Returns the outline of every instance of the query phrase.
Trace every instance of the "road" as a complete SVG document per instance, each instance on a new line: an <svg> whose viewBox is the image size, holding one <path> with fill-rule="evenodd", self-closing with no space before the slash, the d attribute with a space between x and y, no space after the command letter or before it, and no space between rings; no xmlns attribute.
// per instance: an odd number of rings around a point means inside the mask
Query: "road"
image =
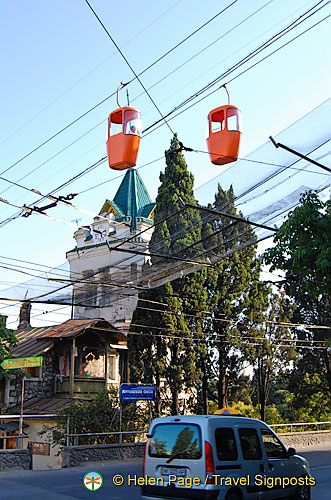
<svg viewBox="0 0 331 500"><path fill-rule="evenodd" d="M140 500L140 486L126 484L128 476L132 477L136 475L140 477L142 471L141 460L135 461L93 463L75 468L50 471L17 471L0 473L0 500L41 500L90 499L93 493L93 499L102 498L113 500ZM312 488L312 500L331 500L331 446L320 446L305 448L296 451L310 461L311 473L316 480L316 486ZM98 491L90 492L83 486L83 476L90 471L98 471L103 477L103 485ZM117 473L125 478L125 484L118 486L113 485L113 478Z"/></svg>

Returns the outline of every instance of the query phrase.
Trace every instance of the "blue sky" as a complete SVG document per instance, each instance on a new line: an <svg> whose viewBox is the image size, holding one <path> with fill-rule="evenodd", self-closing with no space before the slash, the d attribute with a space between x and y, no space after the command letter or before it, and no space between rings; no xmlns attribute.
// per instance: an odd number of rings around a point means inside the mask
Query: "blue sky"
<svg viewBox="0 0 331 500"><path fill-rule="evenodd" d="M1 173L4 178L47 194L106 155L107 116L117 106L115 95L23 160L19 160L115 91L121 81L131 81L133 74L102 28L84 0L60 0L56 2L11 0L3 3L0 32L2 52L1 102L2 118L0 128ZM91 0L91 4L135 71L139 73L221 11L225 11L142 75L141 80L164 115L227 70L317 3L300 0L236 0L200 2L196 0L121 2ZM326 1L318 4L321 10L247 64L221 81L225 83L236 77L228 86L232 102L242 110L244 129L240 157L245 156L329 97L330 68L327 56L329 21L322 22L244 74L239 73L327 16ZM12 221L1 228L2 235L1 256L25 260L53 267L65 261L65 252L74 246L72 227L33 215ZM74 200L75 205L98 213L106 197L112 199L120 183L122 174L111 170L104 163L58 194L81 193ZM206 151L206 117L209 110L227 102L225 90L218 90L168 123L184 144L195 149ZM163 126L142 138L137 167L151 195L155 199L164 160L143 166L161 157L169 145L172 135L167 126ZM131 103L142 111L143 130L160 118L158 112L138 82L134 81L128 87ZM207 154L187 154L186 158L197 187L219 174L223 168L210 165ZM0 179L1 197L16 205L28 204L38 199L36 195ZM88 224L92 218L69 209L58 207L47 213L68 222L81 218L80 224ZM9 283L26 281L28 276L2 268L0 288L7 288ZM0 222L18 210L0 203ZM121 102L125 103L126 97L122 90ZM13 308L0 312L8 314Z"/></svg>

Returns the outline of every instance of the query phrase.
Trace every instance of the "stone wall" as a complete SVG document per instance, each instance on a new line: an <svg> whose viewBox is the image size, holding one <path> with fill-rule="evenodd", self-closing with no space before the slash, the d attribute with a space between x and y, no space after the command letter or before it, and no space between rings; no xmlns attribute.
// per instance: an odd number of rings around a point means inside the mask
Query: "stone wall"
<svg viewBox="0 0 331 500"><path fill-rule="evenodd" d="M24 402L25 402L38 397L44 398L45 397L53 397L54 393L54 381L56 373L58 373L58 367L56 361L56 354L54 348L43 355L43 365L41 369L41 377L36 378L27 376L25 377L24 390ZM7 381L8 389L8 394L6 403L6 407L14 407L21 404L21 376L11 375L9 380Z"/></svg>
<svg viewBox="0 0 331 500"><path fill-rule="evenodd" d="M125 460L139 458L143 458L145 443L129 443L127 444L97 445L75 446L65 447L62 456L62 467L74 467L89 462L115 460Z"/></svg>
<svg viewBox="0 0 331 500"><path fill-rule="evenodd" d="M3 471L11 469L23 469L28 470L32 468L32 458L30 450L20 449L22 450L0 450L0 471Z"/></svg>
<svg viewBox="0 0 331 500"><path fill-rule="evenodd" d="M139 458L143 458L145 443L130 443L126 444L100 445L73 446L65 447L63 451L62 462L62 467L73 467L90 462L96 461L123 460ZM322 444L331 444L331 431L316 432L300 432L279 434L280 438L286 447L298 447L312 446Z"/></svg>
<svg viewBox="0 0 331 500"><path fill-rule="evenodd" d="M295 448L297 447L314 446L322 444L330 444L331 449L331 431L315 431L311 432L307 431L305 432L283 433L277 434L286 447L291 447Z"/></svg>

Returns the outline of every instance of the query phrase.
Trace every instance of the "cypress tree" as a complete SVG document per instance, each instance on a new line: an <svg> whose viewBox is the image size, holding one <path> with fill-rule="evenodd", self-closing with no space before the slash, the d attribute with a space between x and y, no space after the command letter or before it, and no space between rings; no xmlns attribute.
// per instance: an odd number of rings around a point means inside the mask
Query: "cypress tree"
<svg viewBox="0 0 331 500"><path fill-rule="evenodd" d="M210 370L216 381L216 388L213 397L220 407L226 406L228 389L234 372L233 380L237 380L238 375L244 364L244 358L241 349L242 342L241 338L245 332L245 327L249 314L251 320L260 321L259 313L266 308L265 297L266 293L259 282L260 270L260 264L256 257L256 245L251 244L254 239L254 234L249 225L221 216L212 224L212 230L206 226L204 233L213 235L205 243L213 260L212 256L223 255L213 267L208 268L206 285L208 296L207 300L208 308L211 312L208 327L209 331L208 338L214 344L209 361ZM223 190L219 184L213 208L231 215L242 217L242 214L236 212L234 204L234 193L232 187L227 191ZM241 249L234 252L235 248Z"/></svg>
<svg viewBox="0 0 331 500"><path fill-rule="evenodd" d="M142 381L156 384L157 399L156 404L156 415L162 411L160 392L162 379L165 379L171 395L171 414L178 414L182 409L179 404L179 395L184 391L194 391L199 384L200 371L196 367L196 346L191 333L192 324L184 312L187 300L192 301L188 294L192 286L192 278L180 278L140 295L140 300L133 316L131 331L143 335L131 335L129 340L131 376L134 381ZM188 170L184 157L180 151L180 145L176 135L172 139L169 150L165 151L166 165L165 172L160 174L161 183L158 192L154 217L155 228L150 243L151 263L156 273L165 266L169 267L169 261L166 257L152 255L175 255L181 258L193 258L200 249L193 244L201 239L201 220L199 212L189 208L181 211L182 203L196 204L193 193L194 177ZM184 265L173 261L172 270ZM193 399L187 404L194 405Z"/></svg>

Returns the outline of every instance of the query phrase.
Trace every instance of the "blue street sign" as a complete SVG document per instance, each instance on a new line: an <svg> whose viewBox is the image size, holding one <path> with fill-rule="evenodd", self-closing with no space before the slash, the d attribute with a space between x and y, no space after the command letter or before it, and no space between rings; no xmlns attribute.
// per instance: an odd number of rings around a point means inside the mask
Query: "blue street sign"
<svg viewBox="0 0 331 500"><path fill-rule="evenodd" d="M149 401L155 401L155 386L151 385L121 385L120 390L120 397L121 401L138 401L142 400Z"/></svg>

